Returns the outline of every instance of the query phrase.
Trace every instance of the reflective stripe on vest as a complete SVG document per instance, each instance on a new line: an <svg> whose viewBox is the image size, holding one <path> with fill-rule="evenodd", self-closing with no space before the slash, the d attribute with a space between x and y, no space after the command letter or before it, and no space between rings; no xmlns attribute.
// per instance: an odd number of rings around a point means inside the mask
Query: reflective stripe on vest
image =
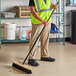
<svg viewBox="0 0 76 76"><path fill-rule="evenodd" d="M37 7L38 9L37 14L39 12L48 11L52 10L51 6L52 8L52 4L51 2L50 9L44 9L40 10L40 8L38 0L36 0Z"/></svg>
<svg viewBox="0 0 76 76"><path fill-rule="evenodd" d="M38 0L36 0L37 7L38 9L37 14L40 10L40 8Z"/></svg>

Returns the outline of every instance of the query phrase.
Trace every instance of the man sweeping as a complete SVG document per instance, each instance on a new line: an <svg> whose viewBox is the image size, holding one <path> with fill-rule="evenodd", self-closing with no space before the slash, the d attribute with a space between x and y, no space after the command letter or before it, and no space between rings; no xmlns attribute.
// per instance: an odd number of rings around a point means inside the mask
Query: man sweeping
<svg viewBox="0 0 76 76"><path fill-rule="evenodd" d="M49 41L49 37L50 31L51 25L50 27L52 18L50 18L50 19L47 23L47 21L49 17L52 12L52 9L56 8L57 10L58 6L53 4L52 5L52 0L30 0L29 3L30 8L31 12L31 16L32 30L31 38L29 46L29 50L30 50L34 43L40 32L44 26L46 26L43 32L42 33L40 38L41 42L41 59L39 60L43 61L54 62L55 60L56 59L51 57L50 58L48 49ZM34 55L37 49L38 41L37 42L32 51L30 55L28 60L28 64L32 65L33 66L39 66L39 63L34 59Z"/></svg>

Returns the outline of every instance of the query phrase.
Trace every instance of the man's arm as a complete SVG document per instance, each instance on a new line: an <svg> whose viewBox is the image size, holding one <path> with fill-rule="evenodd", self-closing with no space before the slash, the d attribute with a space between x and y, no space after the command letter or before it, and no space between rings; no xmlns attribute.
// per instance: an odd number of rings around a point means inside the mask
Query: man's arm
<svg viewBox="0 0 76 76"><path fill-rule="evenodd" d="M35 7L34 6L30 6L30 10L33 16L43 23L45 26L48 25L48 22L44 20L39 16L35 10Z"/></svg>

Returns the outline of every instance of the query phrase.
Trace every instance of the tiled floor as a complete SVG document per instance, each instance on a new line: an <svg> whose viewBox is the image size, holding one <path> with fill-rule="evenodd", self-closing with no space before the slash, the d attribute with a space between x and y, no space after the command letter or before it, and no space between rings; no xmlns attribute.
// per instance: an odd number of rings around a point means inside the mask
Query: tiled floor
<svg viewBox="0 0 76 76"><path fill-rule="evenodd" d="M38 61L40 64L40 65L41 66L37 67L28 66L32 68L32 72L34 72L30 75L26 74L27 73L21 72L21 71L11 67L12 64L14 60L21 62L23 61L26 56L28 52L28 47L29 45L25 43L17 44L3 44L1 49L0 50L0 76L76 76L76 45L70 44L71 43L66 43L66 44L64 47L62 43L52 43L54 42L50 43L49 47L50 55L51 56L56 58L56 61L54 62L46 62L38 60L40 59L40 48L38 48L38 50L35 56L35 57Z"/></svg>

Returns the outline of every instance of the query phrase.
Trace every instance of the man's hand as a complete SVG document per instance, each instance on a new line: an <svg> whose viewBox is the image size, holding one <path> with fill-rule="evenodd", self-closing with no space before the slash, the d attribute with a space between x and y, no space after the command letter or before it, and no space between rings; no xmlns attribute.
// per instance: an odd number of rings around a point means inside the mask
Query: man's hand
<svg viewBox="0 0 76 76"><path fill-rule="evenodd" d="M46 27L48 24L48 22L44 20L42 22Z"/></svg>
<svg viewBox="0 0 76 76"><path fill-rule="evenodd" d="M58 9L58 5L55 5L55 9L57 10Z"/></svg>
<svg viewBox="0 0 76 76"><path fill-rule="evenodd" d="M58 8L58 4L54 4L56 5L52 4L52 8L57 10Z"/></svg>

